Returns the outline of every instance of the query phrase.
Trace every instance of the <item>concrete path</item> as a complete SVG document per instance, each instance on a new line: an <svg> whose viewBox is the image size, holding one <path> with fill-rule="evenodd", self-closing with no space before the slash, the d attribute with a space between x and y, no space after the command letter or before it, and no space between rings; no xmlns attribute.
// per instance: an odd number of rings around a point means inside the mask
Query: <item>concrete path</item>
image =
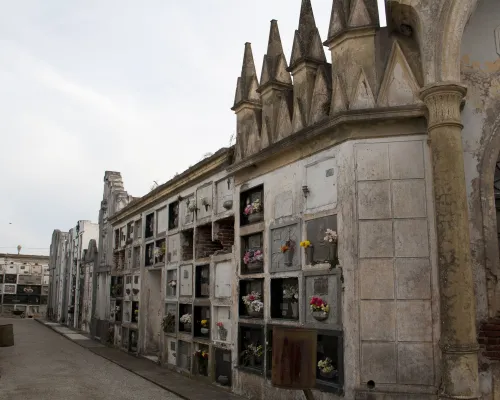
<svg viewBox="0 0 500 400"><path fill-rule="evenodd" d="M15 347L0 348L0 399L5 400L106 400L110 399L131 400L143 399L154 400L179 400L179 397L93 353L33 320L27 319L0 319L0 324L14 323ZM63 332L77 340L90 340L82 335L76 335L72 332Z"/></svg>

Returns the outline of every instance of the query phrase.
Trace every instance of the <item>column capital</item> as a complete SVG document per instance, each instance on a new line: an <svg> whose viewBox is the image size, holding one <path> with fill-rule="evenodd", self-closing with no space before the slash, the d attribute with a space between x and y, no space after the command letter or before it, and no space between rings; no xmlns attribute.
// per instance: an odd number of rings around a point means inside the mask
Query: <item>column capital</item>
<svg viewBox="0 0 500 400"><path fill-rule="evenodd" d="M442 125L457 125L462 129L460 110L463 101L467 92L467 88L460 83L452 82L441 82L434 83L423 88L420 92L420 96L426 105L428 110L428 126L429 130Z"/></svg>

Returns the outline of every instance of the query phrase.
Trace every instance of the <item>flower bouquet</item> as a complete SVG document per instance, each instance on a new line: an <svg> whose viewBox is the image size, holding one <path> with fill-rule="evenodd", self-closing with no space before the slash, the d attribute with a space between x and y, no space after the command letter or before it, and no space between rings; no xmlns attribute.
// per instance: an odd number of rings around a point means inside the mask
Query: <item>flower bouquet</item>
<svg viewBox="0 0 500 400"><path fill-rule="evenodd" d="M310 308L312 312L313 317L317 320L319 321L323 321L327 319L329 311L329 305L320 298L322 297L312 297L310 301Z"/></svg>
<svg viewBox="0 0 500 400"><path fill-rule="evenodd" d="M246 265L248 270L251 271L255 271L261 269L263 265L263 252L259 249L257 250L247 250L244 255L243 260L243 261Z"/></svg>
<svg viewBox="0 0 500 400"><path fill-rule="evenodd" d="M219 340L224 341L226 341L228 332L226 328L224 326L222 322L217 322L218 332L219 336Z"/></svg>
<svg viewBox="0 0 500 400"><path fill-rule="evenodd" d="M242 355L244 365L248 365L249 366L254 367L256 363L256 361L260 360L263 354L263 349L262 345L259 345L249 344L244 351L243 351L241 355Z"/></svg>
<svg viewBox="0 0 500 400"><path fill-rule="evenodd" d="M320 372L320 375L325 378L330 379L334 378L338 373L338 371L334 368L332 364L332 360L328 357L327 356L324 360L320 360L317 365Z"/></svg>
<svg viewBox="0 0 500 400"><path fill-rule="evenodd" d="M191 314L188 313L181 316L180 321L183 325L184 327L184 331L189 332L191 332L192 321L192 317Z"/></svg>
<svg viewBox="0 0 500 400"><path fill-rule="evenodd" d="M247 309L249 316L258 318L262 317L263 309L263 303L261 300L261 293L252 291L251 293L242 297L242 299Z"/></svg>
<svg viewBox="0 0 500 400"><path fill-rule="evenodd" d="M202 334L206 336L207 335L209 334L209 321L206 319L202 319L200 323L201 324L201 328L200 330Z"/></svg>
<svg viewBox="0 0 500 400"><path fill-rule="evenodd" d="M262 210L263 208L260 199L255 199L251 204L248 199L247 204L243 212L249 222L252 223L257 222L263 219L263 215Z"/></svg>

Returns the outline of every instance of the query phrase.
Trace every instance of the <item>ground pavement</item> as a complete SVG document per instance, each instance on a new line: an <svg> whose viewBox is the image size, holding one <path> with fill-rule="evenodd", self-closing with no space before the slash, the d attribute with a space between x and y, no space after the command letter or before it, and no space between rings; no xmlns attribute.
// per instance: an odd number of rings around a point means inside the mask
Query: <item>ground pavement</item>
<svg viewBox="0 0 500 400"><path fill-rule="evenodd" d="M106 399L135 400L140 399L157 400L177 400L181 398L101 357L76 344L32 319L0 319L0 324L14 323L15 347L0 347L0 399L5 400L102 400Z"/></svg>
<svg viewBox="0 0 500 400"><path fill-rule="evenodd" d="M0 400L81 400L128 399L169 400L242 400L242 398L216 386L188 378L167 370L149 360L135 357L117 349L105 346L91 339L87 336L55 323L40 320L22 319L0 319L0 324L14 323L15 347L0 348Z"/></svg>

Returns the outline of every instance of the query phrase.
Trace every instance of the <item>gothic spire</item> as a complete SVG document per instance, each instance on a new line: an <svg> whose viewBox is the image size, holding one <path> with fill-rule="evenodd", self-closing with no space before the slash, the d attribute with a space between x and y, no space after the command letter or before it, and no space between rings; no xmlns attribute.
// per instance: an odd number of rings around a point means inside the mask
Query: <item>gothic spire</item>
<svg viewBox="0 0 500 400"><path fill-rule="evenodd" d="M293 69L299 62L305 60L320 63L325 63L326 59L318 29L316 25L312 7L310 0L302 0L298 28L295 33L289 69Z"/></svg>
<svg viewBox="0 0 500 400"><path fill-rule="evenodd" d="M268 43L267 52L264 58L261 79L261 87L267 83L272 82L289 85L292 84L291 76L287 71L288 65L284 54L280 35L277 21L272 19Z"/></svg>
<svg viewBox="0 0 500 400"><path fill-rule="evenodd" d="M241 74L238 79L233 110L236 108L239 103L248 102L260 105L260 96L256 91L259 85L258 82L253 55L251 47L251 43L245 43L245 48L243 61Z"/></svg>

